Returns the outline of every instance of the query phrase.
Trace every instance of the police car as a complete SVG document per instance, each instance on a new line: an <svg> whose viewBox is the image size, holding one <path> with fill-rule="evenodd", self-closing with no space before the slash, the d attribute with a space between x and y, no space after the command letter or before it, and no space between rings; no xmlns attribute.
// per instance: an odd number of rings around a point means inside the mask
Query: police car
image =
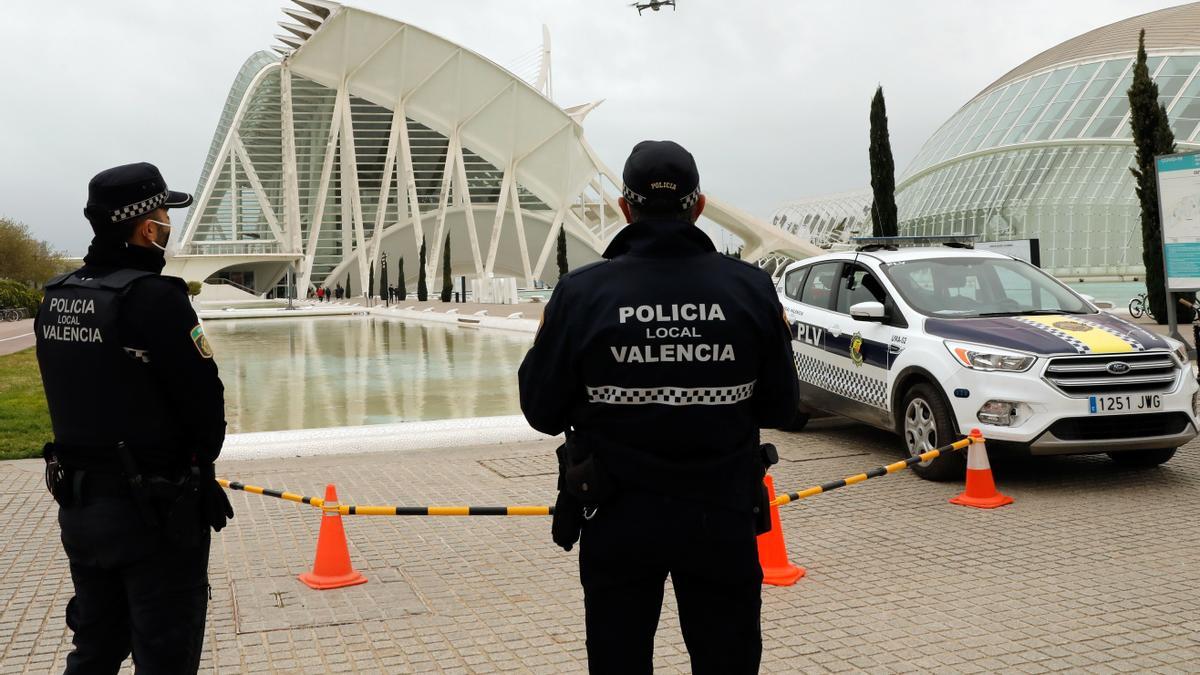
<svg viewBox="0 0 1200 675"><path fill-rule="evenodd" d="M900 237L856 239L857 249L810 258L788 265L777 288L793 333L795 360L801 388L801 408L792 427L798 431L815 414L837 414L898 433L911 456L948 443L973 426L981 429L990 447L1044 455L1106 452L1118 463L1149 466L1169 461L1177 447L1196 437L1199 424L1192 406L1197 389L1185 346L1099 310L1089 301L1031 264L997 253L972 249L969 239ZM954 453L914 467L917 474L932 480L958 479L963 475L963 453Z"/></svg>

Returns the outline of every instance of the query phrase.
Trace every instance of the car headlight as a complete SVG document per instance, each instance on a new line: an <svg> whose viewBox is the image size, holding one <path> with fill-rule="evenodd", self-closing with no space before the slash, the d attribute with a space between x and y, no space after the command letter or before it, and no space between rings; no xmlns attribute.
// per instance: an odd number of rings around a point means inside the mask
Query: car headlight
<svg viewBox="0 0 1200 675"><path fill-rule="evenodd" d="M1037 359L1033 356L1000 350L991 347L946 341L945 345L955 359L963 366L977 370L988 371L1023 372L1030 369Z"/></svg>
<svg viewBox="0 0 1200 675"><path fill-rule="evenodd" d="M1190 361L1187 345L1183 343L1177 343L1172 340L1170 342L1173 353L1181 365L1185 366L1189 365Z"/></svg>

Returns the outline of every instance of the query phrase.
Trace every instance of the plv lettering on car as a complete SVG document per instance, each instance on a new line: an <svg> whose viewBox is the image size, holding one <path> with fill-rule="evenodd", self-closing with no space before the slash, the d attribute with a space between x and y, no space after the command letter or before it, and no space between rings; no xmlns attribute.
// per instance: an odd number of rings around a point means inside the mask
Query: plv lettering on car
<svg viewBox="0 0 1200 675"><path fill-rule="evenodd" d="M795 321L794 325L795 339L815 347L820 347L825 330L819 327Z"/></svg>

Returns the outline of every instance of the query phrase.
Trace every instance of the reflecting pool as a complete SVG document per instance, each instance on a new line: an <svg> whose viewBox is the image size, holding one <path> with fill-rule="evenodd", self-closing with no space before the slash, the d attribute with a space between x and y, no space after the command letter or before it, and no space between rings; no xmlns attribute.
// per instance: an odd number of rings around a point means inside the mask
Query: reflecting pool
<svg viewBox="0 0 1200 675"><path fill-rule="evenodd" d="M229 433L374 424L465 417L520 414L516 375L520 362L532 342L532 336L367 317L314 317L301 319L229 320L204 322L205 331L211 343L224 385Z"/></svg>

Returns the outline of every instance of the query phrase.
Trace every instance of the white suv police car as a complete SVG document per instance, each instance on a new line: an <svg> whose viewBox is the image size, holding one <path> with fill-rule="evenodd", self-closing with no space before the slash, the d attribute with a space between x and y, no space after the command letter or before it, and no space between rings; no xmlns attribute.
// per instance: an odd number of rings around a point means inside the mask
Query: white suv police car
<svg viewBox="0 0 1200 675"><path fill-rule="evenodd" d="M823 255L790 264L777 285L794 338L793 344L801 389L801 408L792 429L801 429L811 414L840 414L900 434L911 456L950 442L972 427L979 427L993 448L1009 449L1041 455L1107 452L1116 462L1147 466L1169 461L1177 447L1196 437L1199 424L1192 406L1197 387L1184 345L1164 338L1102 311L1048 274L1022 261L953 241L940 246L901 247L903 238L858 239L858 250ZM936 481L963 476L963 453L954 453L914 467L919 475Z"/></svg>

